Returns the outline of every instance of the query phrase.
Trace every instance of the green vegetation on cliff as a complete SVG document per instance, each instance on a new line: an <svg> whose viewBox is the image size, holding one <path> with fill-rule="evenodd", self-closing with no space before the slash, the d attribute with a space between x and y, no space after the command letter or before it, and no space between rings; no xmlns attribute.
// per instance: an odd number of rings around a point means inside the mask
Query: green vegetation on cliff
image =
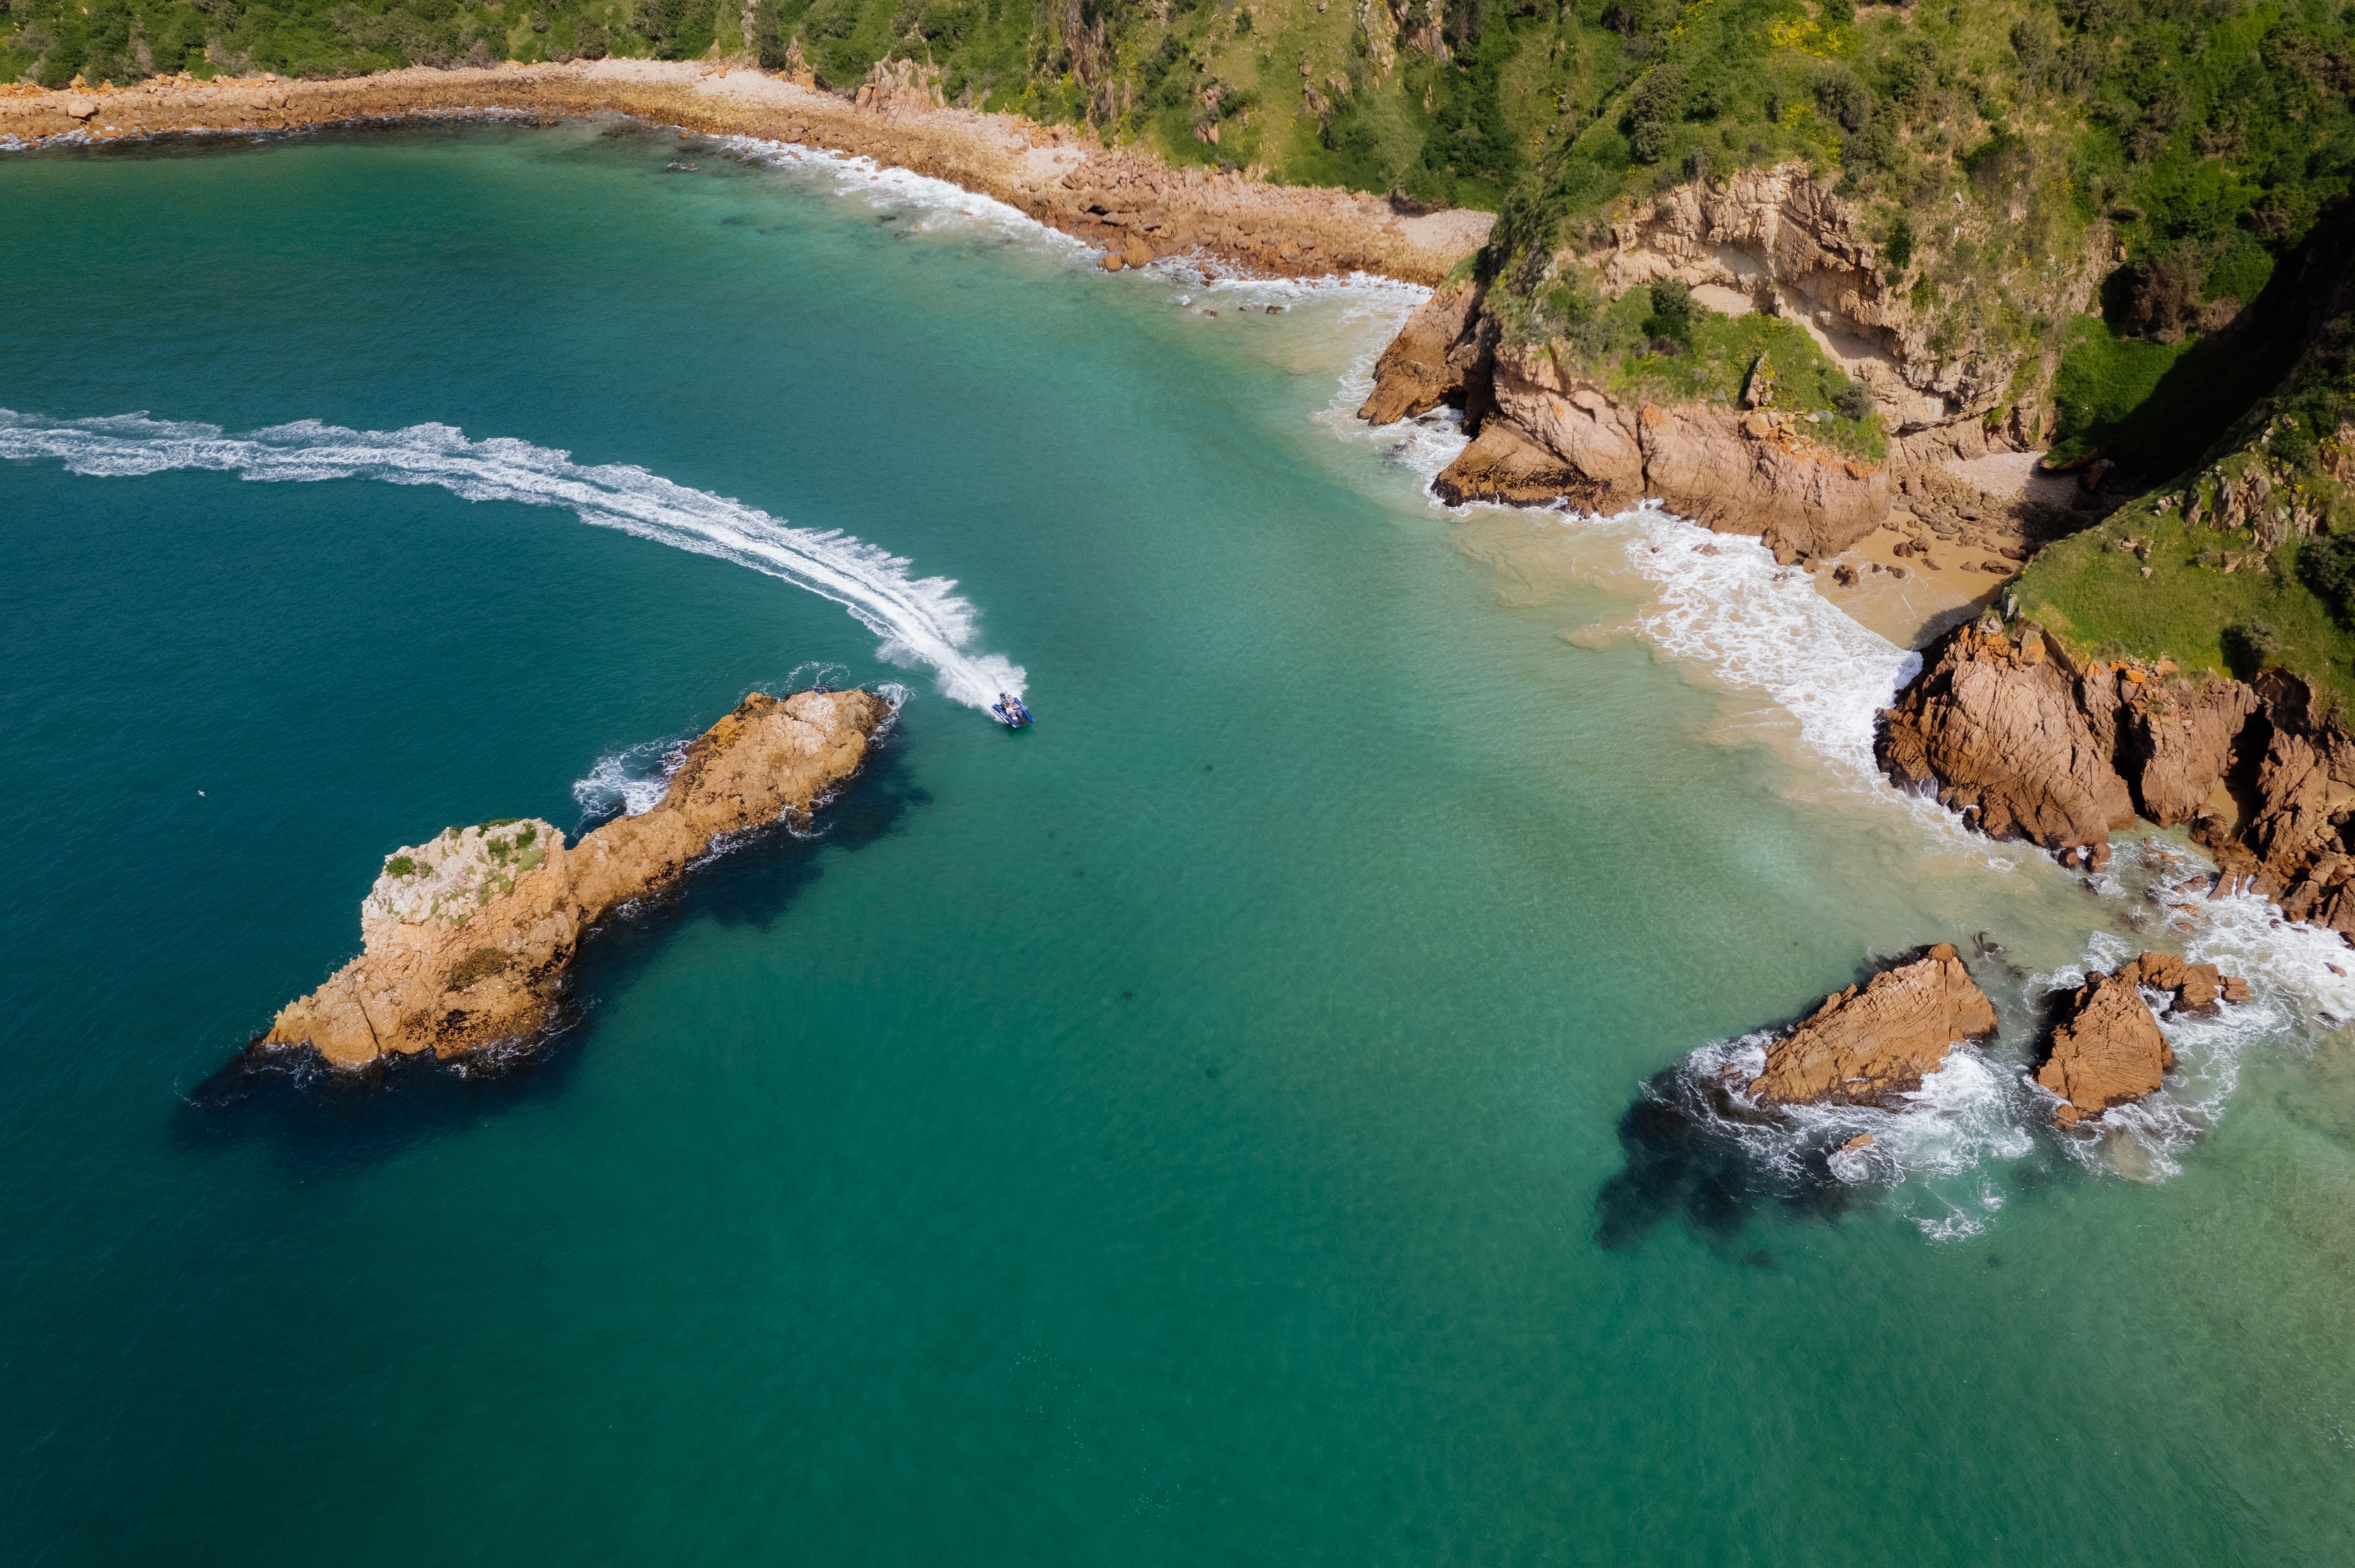
<svg viewBox="0 0 2355 1568"><path fill-rule="evenodd" d="M1607 303L1577 281L1558 280L1527 301L1508 294L1497 299L1497 316L1508 340L1550 343L1560 367L1630 399L1668 403L1736 403L1757 379L1771 387L1771 408L1806 418L1815 439L1843 451L1877 461L1886 453L1886 436L1866 389L1848 377L1827 357L1804 328L1785 318L1753 313L1738 316L1721 315L1700 304L1683 284L1668 281L1636 287Z"/></svg>
<svg viewBox="0 0 2355 1568"><path fill-rule="evenodd" d="M2336 0L2003 0L1858 8L1841 0L0 0L0 77L59 85L187 70L339 75L399 66L623 56L805 60L825 84L847 89L886 58L937 63L951 101L1095 126L1180 160L1263 165L1275 176L1507 208L1504 251L1525 255L1583 238L1613 201L1689 178L1798 159L1840 174L1845 190L1871 202L1884 257L1934 294L1992 272L2068 259L2094 222L2114 224L2130 274L2114 292L2113 313L2139 333L2193 330L2218 299L2248 300L2355 164L2349 11ZM1958 210L2000 210L2001 235L1955 244ZM2024 316L2004 330L2030 335L2052 325Z"/></svg>
<svg viewBox="0 0 2355 1568"><path fill-rule="evenodd" d="M2019 609L2089 650L2157 658L2244 675L2269 664L2291 670L2355 710L2355 206L2343 203L2326 216L2239 323L2180 356L2117 428L2157 443L2147 432L2175 429L2183 438L2169 481L2086 531L2046 549L2029 567L2019 587ZM2203 374L2204 383L2176 380L2186 368Z"/></svg>

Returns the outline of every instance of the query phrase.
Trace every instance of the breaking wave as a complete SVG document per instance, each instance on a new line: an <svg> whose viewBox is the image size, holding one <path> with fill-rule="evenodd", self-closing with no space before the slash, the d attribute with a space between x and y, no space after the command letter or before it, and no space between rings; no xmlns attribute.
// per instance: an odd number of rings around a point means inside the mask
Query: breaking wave
<svg viewBox="0 0 2355 1568"><path fill-rule="evenodd" d="M571 510L581 521L761 571L838 604L881 641L880 658L932 667L945 695L984 710L1000 692L1024 693L1025 672L999 655L965 652L975 629L976 611L947 577L912 577L908 561L842 531L800 529L741 502L679 485L634 465L575 463L567 452L510 439L471 440L453 426L427 423L390 431L358 431L308 419L232 437L211 424L154 420L142 414L58 420L0 409L0 459L56 460L75 473L101 477L138 476L184 469L231 472L251 481L302 482L365 478L400 484L437 486L469 501L506 501Z"/></svg>
<svg viewBox="0 0 2355 1568"><path fill-rule="evenodd" d="M653 810L666 793L670 779L685 760L690 736L647 742L599 758L588 775L573 783L571 791L586 820L616 815L638 816Z"/></svg>

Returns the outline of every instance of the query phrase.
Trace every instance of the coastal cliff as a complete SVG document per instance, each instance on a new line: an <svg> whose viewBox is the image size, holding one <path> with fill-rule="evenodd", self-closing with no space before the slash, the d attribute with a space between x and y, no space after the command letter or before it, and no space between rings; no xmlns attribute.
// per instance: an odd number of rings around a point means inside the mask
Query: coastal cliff
<svg viewBox="0 0 2355 1568"><path fill-rule="evenodd" d="M1896 784L1935 795L1992 837L2026 839L2073 862L2101 863L2112 832L2142 818L2164 828L2187 824L2220 863L2219 888L2255 891L2278 903L2286 914L2355 936L2355 737L2299 676L2265 668L2246 682L2128 661L2074 660L2062 641L2030 624L2014 634L1992 624L1960 627L1935 649L1922 675L1881 717L1876 755Z"/></svg>
<svg viewBox="0 0 2355 1568"><path fill-rule="evenodd" d="M1523 256L1516 269L1486 253L1481 272L1440 290L1405 325L1380 360L1360 417L1380 425L1452 402L1462 407L1472 442L1433 485L1449 503L1481 501L1615 510L1648 497L1715 529L1760 535L1783 560L1836 556L1889 516L1895 477L2026 446L2041 431L2027 403L2004 399L2048 373L2029 344L1955 331L1934 296L1900 289L1906 269L1869 238L1866 210L1800 162L1686 180L1586 228L1583 241ZM2085 238L2063 267L2047 270L2035 297L2038 307L2063 317L2083 307L2100 274Z"/></svg>
<svg viewBox="0 0 2355 1568"><path fill-rule="evenodd" d="M858 768L890 709L879 696L856 691L797 693L783 700L755 692L690 745L662 800L647 812L610 821L569 847L554 826L533 818L457 828L389 856L360 909L365 949L314 992L285 1006L256 1048L309 1047L339 1069L429 1050L443 1059L532 1035L546 1024L583 935L602 915L670 883L722 838L806 813Z"/></svg>

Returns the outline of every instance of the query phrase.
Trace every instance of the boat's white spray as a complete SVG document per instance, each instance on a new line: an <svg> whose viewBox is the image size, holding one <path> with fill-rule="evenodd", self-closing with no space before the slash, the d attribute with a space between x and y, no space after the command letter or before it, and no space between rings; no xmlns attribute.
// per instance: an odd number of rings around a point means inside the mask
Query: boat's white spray
<svg viewBox="0 0 2355 1568"><path fill-rule="evenodd" d="M421 424L389 431L361 431L305 420L232 436L208 423L158 421L141 414L60 420L0 409L0 458L57 461L75 473L105 477L135 476L184 469L231 472L254 481L308 482L356 478L442 488L468 501L506 501L570 509L584 522L752 568L832 600L881 640L880 657L932 668L946 696L985 711L999 693L1024 693L1026 672L1001 656L966 652L975 628L975 609L948 577L913 577L908 561L841 531L798 528L739 501L680 485L634 465L575 463L568 452L510 439L471 440L450 425Z"/></svg>

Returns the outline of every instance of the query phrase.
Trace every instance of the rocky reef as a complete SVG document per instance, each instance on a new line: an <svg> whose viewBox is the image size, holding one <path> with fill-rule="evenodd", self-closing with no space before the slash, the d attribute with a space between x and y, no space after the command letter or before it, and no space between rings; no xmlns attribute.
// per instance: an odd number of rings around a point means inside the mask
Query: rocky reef
<svg viewBox="0 0 2355 1568"><path fill-rule="evenodd" d="M603 914L664 886L724 838L806 813L858 768L891 709L879 696L858 691L797 693L783 700L756 692L693 742L655 808L608 822L569 847L559 829L534 818L455 828L390 855L360 908L364 950L313 993L285 1006L255 1050L308 1047L335 1067L355 1068L386 1057L428 1052L444 1059L531 1036L546 1025L583 935Z"/></svg>
<svg viewBox="0 0 2355 1568"><path fill-rule="evenodd" d="M2299 677L2267 668L2246 682L2179 671L2171 663L2076 659L2062 641L2030 624L2009 630L1991 620L1959 628L1934 649L1922 674L1881 716L1876 749L1881 766L1899 786L1930 792L1991 837L2029 840L2075 864L2105 862L2111 832L2142 818L2162 827L2185 825L2219 860L2219 890L2258 891L2291 916L2355 936L2355 739Z"/></svg>
<svg viewBox="0 0 2355 1568"><path fill-rule="evenodd" d="M2176 1060L2142 991L2147 988L2171 993L2171 1011L2192 1013L2212 1011L2219 1001L2245 1001L2250 994L2244 979L2222 974L2213 963L2191 963L2175 956L2147 951L2112 973L2094 975L2064 1001L2034 1080L2062 1101L2053 1115L2059 1126L2072 1127L2157 1091Z"/></svg>
<svg viewBox="0 0 2355 1568"><path fill-rule="evenodd" d="M1745 1093L1760 1106L1817 1105L1884 1105L1920 1087L1923 1077L1938 1070L1953 1045L1993 1034L1998 1022L1994 1010L1952 945L1937 943L1918 957L1827 997L1812 1015L1769 1043L1764 1072L1748 1084Z"/></svg>

